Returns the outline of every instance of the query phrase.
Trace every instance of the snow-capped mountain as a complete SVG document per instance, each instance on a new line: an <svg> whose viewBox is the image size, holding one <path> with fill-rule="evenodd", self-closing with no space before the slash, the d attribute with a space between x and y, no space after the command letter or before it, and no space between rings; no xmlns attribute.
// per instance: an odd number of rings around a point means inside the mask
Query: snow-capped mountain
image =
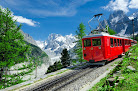
<svg viewBox="0 0 138 91"><path fill-rule="evenodd" d="M133 19L137 17L138 17L138 12L136 12L134 13L128 17L131 21Z"/></svg>
<svg viewBox="0 0 138 91"><path fill-rule="evenodd" d="M125 21L129 21L129 19L125 13L123 11L119 10L120 11L115 11L111 14L110 15L108 19L109 20L105 20L101 22L102 26L105 27L106 27L106 26L108 22L109 27L114 30L121 35L125 34L126 30L126 29L128 26L127 22L126 24Z"/></svg>
<svg viewBox="0 0 138 91"><path fill-rule="evenodd" d="M129 16L126 15L123 11L119 10L117 11L115 11L111 14L110 15L108 19L109 20L105 20L101 22L101 23L104 28L107 24L108 22L109 27L114 30L120 35L128 34L132 34L133 31L131 30L133 30L132 23L131 19L134 18L135 29L135 33L137 31L136 28L138 25L138 21L137 23L138 19L137 20L138 16L138 12L136 12Z"/></svg>
<svg viewBox="0 0 138 91"><path fill-rule="evenodd" d="M36 41L37 45L41 48L51 57L59 56L64 48L67 48L68 50L74 47L75 45L76 44L72 42L76 41L76 39L72 34L64 36L63 36L59 34L58 34L53 33L49 35L47 39L48 40L42 41Z"/></svg>
<svg viewBox="0 0 138 91"><path fill-rule="evenodd" d="M136 12L131 15L129 17L130 20L134 19L134 30L136 34L138 31L138 12ZM128 28L126 30L126 34L132 34L133 33L133 29L132 22L131 20L128 25ZM131 18L130 19L130 17L131 17Z"/></svg>
<svg viewBox="0 0 138 91"><path fill-rule="evenodd" d="M43 41L35 40L39 48L40 47L42 50L46 44L47 46L47 42L45 41Z"/></svg>

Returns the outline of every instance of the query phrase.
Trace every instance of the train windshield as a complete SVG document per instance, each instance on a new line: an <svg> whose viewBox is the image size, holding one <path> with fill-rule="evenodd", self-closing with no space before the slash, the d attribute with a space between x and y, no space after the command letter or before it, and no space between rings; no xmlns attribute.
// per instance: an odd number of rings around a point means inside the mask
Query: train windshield
<svg viewBox="0 0 138 91"><path fill-rule="evenodd" d="M91 40L90 39L86 39L85 41L84 39L84 47L92 46L91 45Z"/></svg>
<svg viewBox="0 0 138 91"><path fill-rule="evenodd" d="M93 46L101 46L101 39L92 39L92 42Z"/></svg>

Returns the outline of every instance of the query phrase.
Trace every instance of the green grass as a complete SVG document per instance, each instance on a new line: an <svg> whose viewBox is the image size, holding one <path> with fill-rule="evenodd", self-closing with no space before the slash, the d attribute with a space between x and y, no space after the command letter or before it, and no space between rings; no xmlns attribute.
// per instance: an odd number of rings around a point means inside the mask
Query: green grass
<svg viewBox="0 0 138 91"><path fill-rule="evenodd" d="M56 75L61 74L71 69L67 69L67 70L62 71L56 74Z"/></svg>
<svg viewBox="0 0 138 91"><path fill-rule="evenodd" d="M134 73L126 74L123 74L123 77L125 77L125 79L123 83L122 84L120 83L118 87L117 85L115 89L118 91L138 91L138 72Z"/></svg>
<svg viewBox="0 0 138 91"><path fill-rule="evenodd" d="M31 85L31 83L29 83L27 84L22 86L18 88L12 89L14 90L8 90L10 91L14 91L24 87L27 86Z"/></svg>
<svg viewBox="0 0 138 91"><path fill-rule="evenodd" d="M89 90L90 91L97 91L99 88L99 91L104 84L107 78L106 77L102 79L101 78L100 82L97 83L94 87Z"/></svg>
<svg viewBox="0 0 138 91"><path fill-rule="evenodd" d="M137 60L138 54L138 44L136 45L131 47L131 50L129 52L132 53L129 57L128 52L126 54L125 57L124 57L122 62L107 75L108 76L100 80L100 82L99 82L88 91L138 91L138 58ZM121 80L120 79L117 86L113 85L111 88L110 84L108 84L107 78L112 77L114 72L117 72L115 71L120 71L121 73L121 75L120 76L125 78ZM137 70L135 71L133 71L127 68L127 66L131 66ZM118 79L118 77L115 78Z"/></svg>

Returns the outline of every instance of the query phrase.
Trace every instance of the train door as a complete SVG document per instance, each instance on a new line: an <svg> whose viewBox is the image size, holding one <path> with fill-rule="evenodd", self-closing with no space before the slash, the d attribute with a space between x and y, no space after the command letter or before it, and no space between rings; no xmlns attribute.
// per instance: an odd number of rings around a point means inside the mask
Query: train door
<svg viewBox="0 0 138 91"><path fill-rule="evenodd" d="M84 59L88 61L91 60L92 60L92 53L91 46L92 48L91 38L86 38L88 39L83 39L83 55Z"/></svg>
<svg viewBox="0 0 138 91"><path fill-rule="evenodd" d="M103 54L102 43L104 43L100 40L102 40L101 36L100 38L92 38L92 56L93 60L97 61L101 61L102 58L103 60Z"/></svg>
<svg viewBox="0 0 138 91"><path fill-rule="evenodd" d="M125 39L122 39L122 41L123 53L125 53Z"/></svg>
<svg viewBox="0 0 138 91"><path fill-rule="evenodd" d="M105 43L107 43L106 47L107 51L107 56L110 56L111 55L110 46L110 39L111 38L107 37L107 42Z"/></svg>
<svg viewBox="0 0 138 91"><path fill-rule="evenodd" d="M111 53L110 57L114 56L114 42L113 38L110 38L110 53Z"/></svg>

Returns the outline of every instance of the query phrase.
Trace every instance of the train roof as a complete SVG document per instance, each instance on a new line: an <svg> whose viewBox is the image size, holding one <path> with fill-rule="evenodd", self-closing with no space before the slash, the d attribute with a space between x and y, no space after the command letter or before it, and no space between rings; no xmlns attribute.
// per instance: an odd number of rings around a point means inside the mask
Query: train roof
<svg viewBox="0 0 138 91"><path fill-rule="evenodd" d="M111 35L107 34L109 33L102 33L100 34L90 34L86 36L82 37L85 38L96 37L105 36L114 37L118 38L129 39L129 38L119 36Z"/></svg>

